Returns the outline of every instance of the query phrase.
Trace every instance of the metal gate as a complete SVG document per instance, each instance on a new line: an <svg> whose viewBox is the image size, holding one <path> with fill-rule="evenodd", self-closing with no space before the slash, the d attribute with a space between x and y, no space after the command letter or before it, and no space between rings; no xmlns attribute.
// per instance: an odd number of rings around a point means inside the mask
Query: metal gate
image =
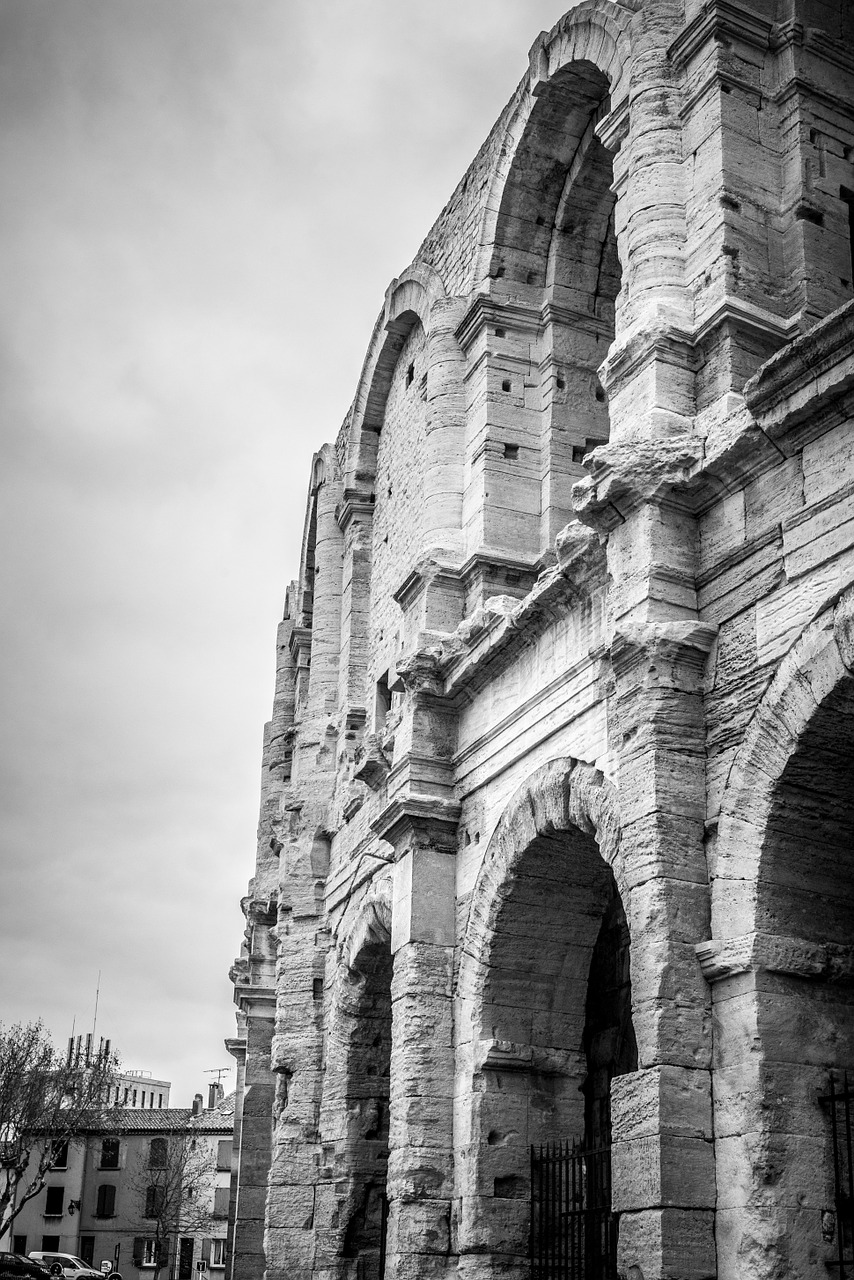
<svg viewBox="0 0 854 1280"><path fill-rule="evenodd" d="M611 1209L610 1147L587 1149L578 1141L553 1143L531 1148L531 1207L530 1252L532 1280L616 1280L617 1224Z"/></svg>
<svg viewBox="0 0 854 1280"><path fill-rule="evenodd" d="M854 1180L854 1162L852 1158L852 1094L846 1072L840 1089L831 1075L827 1100L830 1109L834 1168L834 1186L839 1280L854 1280Z"/></svg>

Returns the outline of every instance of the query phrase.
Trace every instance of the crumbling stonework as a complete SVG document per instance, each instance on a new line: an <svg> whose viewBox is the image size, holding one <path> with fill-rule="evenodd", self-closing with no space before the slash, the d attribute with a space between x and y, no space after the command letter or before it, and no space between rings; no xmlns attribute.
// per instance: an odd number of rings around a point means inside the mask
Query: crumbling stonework
<svg viewBox="0 0 854 1280"><path fill-rule="evenodd" d="M299 579L287 590L273 719L267 731L258 864L245 904L247 941L235 968L241 1080L230 1273L234 1280L491 1280L530 1277L531 1144L572 1140L607 1151L618 1237L616 1271L632 1280L814 1280L827 1276L839 1245L826 1093L830 1075L854 1067L854 10L842 1L584 0L534 43L522 82L411 265L389 286L347 419L313 464Z"/></svg>

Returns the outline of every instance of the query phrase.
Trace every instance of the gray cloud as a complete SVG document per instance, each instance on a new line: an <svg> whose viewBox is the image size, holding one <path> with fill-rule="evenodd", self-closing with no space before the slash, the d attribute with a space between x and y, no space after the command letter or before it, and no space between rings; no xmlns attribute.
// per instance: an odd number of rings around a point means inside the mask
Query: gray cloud
<svg viewBox="0 0 854 1280"><path fill-rule="evenodd" d="M221 1039L234 1028L226 972L243 930L238 904L252 866L261 729L271 701L274 630L286 581L296 571L307 471L312 451L335 434L351 398L371 328L389 279L406 265L523 72L529 43L561 15L553 3L477 0L1 0L0 16L0 162L6 185L0 212L0 386L3 687L0 936L6 982L0 1018L44 1016L59 1038L91 1021L96 975L103 971L99 1027L116 1041L128 1065L172 1076L179 1103L203 1084L203 1070L227 1062Z"/></svg>

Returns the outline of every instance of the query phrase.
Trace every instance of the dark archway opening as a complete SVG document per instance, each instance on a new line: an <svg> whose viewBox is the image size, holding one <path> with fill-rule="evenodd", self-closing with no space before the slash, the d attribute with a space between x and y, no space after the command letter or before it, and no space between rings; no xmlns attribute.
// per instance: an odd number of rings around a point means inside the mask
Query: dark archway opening
<svg viewBox="0 0 854 1280"><path fill-rule="evenodd" d="M384 1250L387 1213L386 1181L389 1133L389 1086L391 1043L391 1000L392 956L387 942L369 942L362 948L350 978L346 1083L344 1100L346 1121L344 1142L338 1156L346 1176L346 1192L341 1215L343 1230L341 1253L346 1265L343 1274L353 1280L382 1280L384 1273Z"/></svg>
<svg viewBox="0 0 854 1280"><path fill-rule="evenodd" d="M760 953L770 958L756 982L755 1014L761 1057L760 1096L742 1124L748 1142L773 1156L764 1184L756 1181L746 1189L743 1206L762 1218L769 1258L792 1280L818 1280L838 1259L841 1220L854 1276L854 1203L851 1199L852 1169L835 1161L829 1097L830 1080L854 1082L854 678L849 676L824 698L802 734L777 783L764 835L756 893L756 932L767 939ZM842 1173L845 1197L840 1201L837 1175ZM841 1151L845 1160L848 1138L842 1130Z"/></svg>
<svg viewBox="0 0 854 1280"><path fill-rule="evenodd" d="M561 1264L582 1280L602 1274L600 1245L582 1231L567 1230L567 1214L583 1210L559 1175L547 1186L534 1172L531 1155L560 1143L563 1150L602 1151L598 1209L610 1212L610 1084L614 1077L637 1069L637 1048L632 1024L629 937L625 913L614 875L591 836L575 829L535 839L522 855L497 912L484 992L483 1024L490 1045L480 1083L481 1148L479 1182L492 1191L497 1247L510 1274L529 1276L538 1231L540 1241L561 1231ZM545 1222L543 1213L558 1215L562 1222ZM559 1275L540 1266L537 1276ZM564 1201L553 1190L562 1184Z"/></svg>

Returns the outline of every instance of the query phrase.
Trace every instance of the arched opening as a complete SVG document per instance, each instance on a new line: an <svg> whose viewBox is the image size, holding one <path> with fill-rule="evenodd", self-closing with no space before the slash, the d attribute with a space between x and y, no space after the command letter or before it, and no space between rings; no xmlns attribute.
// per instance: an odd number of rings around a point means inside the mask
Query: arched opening
<svg viewBox="0 0 854 1280"><path fill-rule="evenodd" d="M329 1058L326 1075L335 1090L324 1097L325 1137L334 1140L333 1173L336 1196L328 1244L329 1256L322 1258L324 1275L335 1274L348 1280L383 1280L387 1208L386 1185L389 1133L389 1084L391 1041L391 983L393 962L388 939L369 934L340 979L334 1019L330 1032Z"/></svg>
<svg viewBox="0 0 854 1280"><path fill-rule="evenodd" d="M610 1085L614 1077L637 1069L637 1049L632 1022L628 925L615 874L603 856L587 822L588 831L564 822L560 831L538 822L539 833L517 852L482 925L490 930L483 954L482 996L475 1004L475 1035L480 1035L473 1077L471 1167L465 1179L481 1193L463 1206L465 1249L489 1253L503 1275L527 1277L560 1274L550 1269L558 1252L566 1274L591 1279L604 1275L614 1248L610 1210ZM577 1152L578 1185L570 1188L571 1165L543 1175L539 1164L556 1144ZM589 1226L591 1209L599 1213L596 1232ZM596 1187L592 1184L594 1152L597 1160Z"/></svg>
<svg viewBox="0 0 854 1280"><path fill-rule="evenodd" d="M764 1157L757 1163L747 1202L764 1220L765 1243L790 1280L817 1280L844 1253L843 1274L854 1274L854 1220L851 1111L854 1099L830 1112L830 1078L838 1090L846 1075L854 1087L854 677L847 676L824 698L802 732L774 789L761 849L756 897L756 934L768 936L766 969L757 982L756 1017L762 1063L761 1108L747 1142ZM835 1154L833 1136L834 1120L838 1126Z"/></svg>
<svg viewBox="0 0 854 1280"><path fill-rule="evenodd" d="M610 438L606 391L597 374L615 337L615 310L622 280L615 225L616 199L612 155L600 136L600 127L611 110L609 78L590 61L576 61L563 66L542 86L522 134L503 190L490 269L492 295L497 299L508 286L515 300L521 286L531 286L530 300L538 309L538 372L540 387L540 457L542 480L540 511L539 553L549 550L558 531L572 518L571 485L584 475L584 456Z"/></svg>

